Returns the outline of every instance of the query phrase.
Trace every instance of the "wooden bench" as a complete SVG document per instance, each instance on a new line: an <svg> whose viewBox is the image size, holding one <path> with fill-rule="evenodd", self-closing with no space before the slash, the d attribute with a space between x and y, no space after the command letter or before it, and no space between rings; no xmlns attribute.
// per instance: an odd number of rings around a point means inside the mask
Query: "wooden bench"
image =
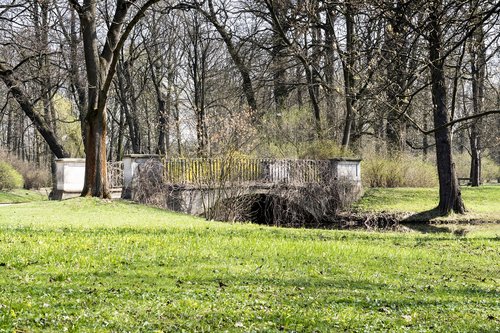
<svg viewBox="0 0 500 333"><path fill-rule="evenodd" d="M458 181L459 185L471 185L471 178L460 178L459 176Z"/></svg>

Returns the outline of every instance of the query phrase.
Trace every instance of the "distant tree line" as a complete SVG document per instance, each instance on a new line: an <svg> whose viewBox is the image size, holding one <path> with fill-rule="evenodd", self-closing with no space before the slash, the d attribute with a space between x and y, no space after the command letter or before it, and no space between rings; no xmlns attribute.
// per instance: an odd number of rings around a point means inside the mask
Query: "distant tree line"
<svg viewBox="0 0 500 333"><path fill-rule="evenodd" d="M441 213L464 212L451 151L466 150L471 154L471 178L474 185L480 184L481 155L488 153L498 161L500 157L500 71L500 4L495 1L473 0L377 0L373 1L351 0L334 1L316 0L237 0L172 1L164 0L10 0L0 3L0 77L4 84L0 88L0 145L7 150L38 165L54 165L54 158L86 156L86 180L83 194L107 198L106 160L120 160L126 153L157 153L169 156L216 156L230 150L249 155L290 154L281 147L318 142L334 142L345 151L357 152L368 142L376 142L376 149L391 156L407 152L426 156L434 151L439 175Z"/></svg>

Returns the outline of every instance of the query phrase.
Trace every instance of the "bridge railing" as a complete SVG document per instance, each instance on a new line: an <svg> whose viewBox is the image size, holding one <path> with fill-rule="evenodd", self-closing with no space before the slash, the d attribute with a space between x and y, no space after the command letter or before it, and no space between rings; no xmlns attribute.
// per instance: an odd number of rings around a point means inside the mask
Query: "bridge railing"
<svg viewBox="0 0 500 333"><path fill-rule="evenodd" d="M263 159L239 159L173 159L165 161L164 176L166 182L176 184L196 184L214 182L236 182L240 183L244 182L255 183L282 183L289 184L316 183L323 182L335 176L335 168L331 161L327 160L285 160Z"/></svg>

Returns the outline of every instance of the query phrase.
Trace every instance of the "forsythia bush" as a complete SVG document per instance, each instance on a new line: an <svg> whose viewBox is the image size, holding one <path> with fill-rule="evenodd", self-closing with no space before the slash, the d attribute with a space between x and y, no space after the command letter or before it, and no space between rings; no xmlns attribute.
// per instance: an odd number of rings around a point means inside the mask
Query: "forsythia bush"
<svg viewBox="0 0 500 333"><path fill-rule="evenodd" d="M23 179L21 174L14 169L11 165L4 162L0 162L0 190L10 190L15 188L19 188L23 186Z"/></svg>
<svg viewBox="0 0 500 333"><path fill-rule="evenodd" d="M20 173L24 182L24 188L29 189L38 189L42 187L47 187L51 185L51 176L50 171L46 168L41 168L37 167L31 163L21 160L12 155L10 155L6 152L0 149L0 160L4 161L14 168L18 172Z"/></svg>

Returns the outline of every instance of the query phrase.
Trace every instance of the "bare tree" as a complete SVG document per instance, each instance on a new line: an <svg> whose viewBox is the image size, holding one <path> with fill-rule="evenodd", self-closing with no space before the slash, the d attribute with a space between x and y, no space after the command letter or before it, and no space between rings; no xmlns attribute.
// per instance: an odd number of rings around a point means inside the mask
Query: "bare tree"
<svg viewBox="0 0 500 333"><path fill-rule="evenodd" d="M196 2L195 8L211 23L218 32L224 42L231 57L241 76L243 92L249 107L252 111L254 124L260 122L261 115L258 110L257 101L248 61L241 53L241 45L238 44L234 37L234 33L229 30L229 26L228 24L230 11L226 7L226 1L222 1L220 7L216 7L213 0L207 0L205 6L205 1L200 2Z"/></svg>
<svg viewBox="0 0 500 333"><path fill-rule="evenodd" d="M109 91L117 66L120 53L126 41L136 24L146 15L146 11L160 0L149 0L139 4L123 0L116 0L111 22L106 33L106 37L102 46L99 45L99 34L97 30L98 19L97 2L92 0L84 0L82 4L77 0L68 0L79 15L81 31L83 42L88 87L87 91L88 103L84 124L86 135L85 149L86 155L86 162L85 181L82 196L92 196L106 198L110 197L107 181L106 162L106 139L107 127L106 104ZM175 7L184 7L181 5L167 7L170 11ZM134 8L135 12L131 13Z"/></svg>

